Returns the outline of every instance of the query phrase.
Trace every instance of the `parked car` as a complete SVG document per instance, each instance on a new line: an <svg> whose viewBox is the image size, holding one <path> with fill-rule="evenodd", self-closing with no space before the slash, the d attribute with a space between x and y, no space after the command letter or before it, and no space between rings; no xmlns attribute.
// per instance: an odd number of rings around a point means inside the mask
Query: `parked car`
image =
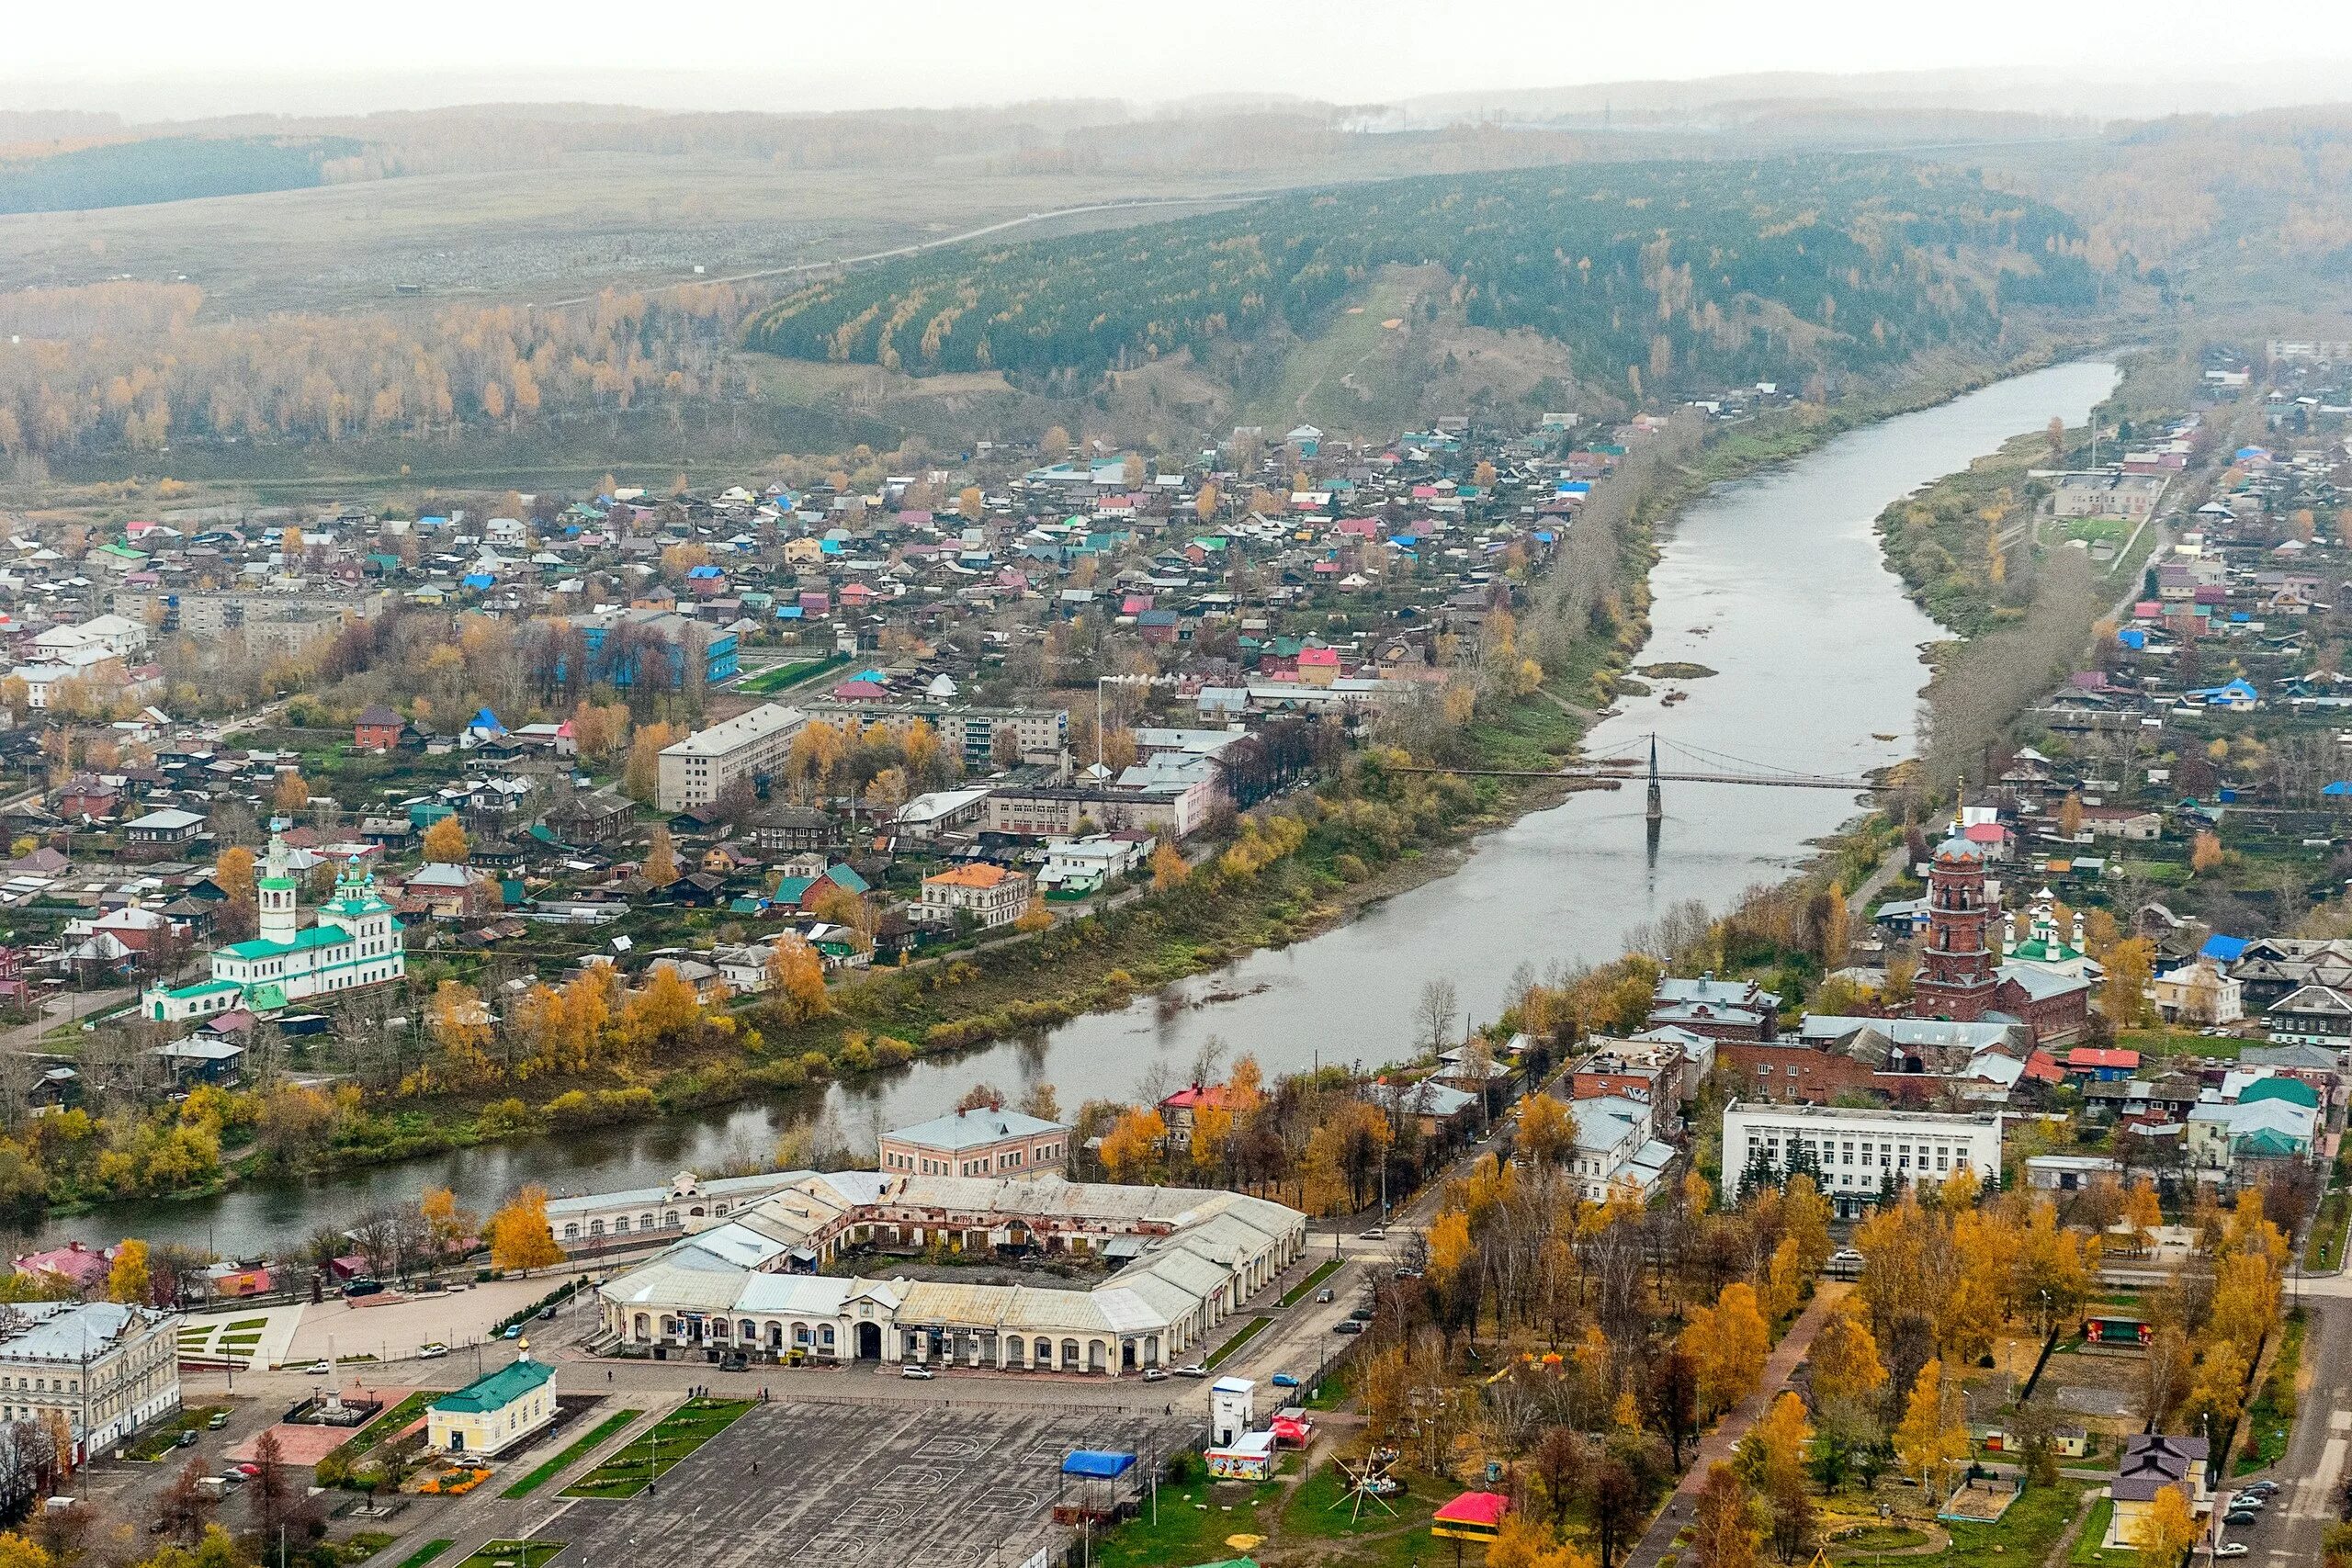
<svg viewBox="0 0 2352 1568"><path fill-rule="evenodd" d="M523 1330L521 1324L514 1324L501 1330L498 1337L504 1339L514 1339L519 1337Z"/></svg>
<svg viewBox="0 0 2352 1568"><path fill-rule="evenodd" d="M540 1320L552 1320L557 1314L557 1306L551 1303L539 1310L537 1315Z"/></svg>
<svg viewBox="0 0 2352 1568"><path fill-rule="evenodd" d="M2224 1525L2243 1527L2254 1524L2258 1517L2253 1510L2233 1510L2224 1516Z"/></svg>
<svg viewBox="0 0 2352 1568"><path fill-rule="evenodd" d="M2240 1489L2244 1493L2248 1493L2267 1496L2280 1490L2279 1483L2274 1479L2263 1478L2256 1481Z"/></svg>
<svg viewBox="0 0 2352 1568"><path fill-rule="evenodd" d="M1374 1309L1368 1307L1361 1307L1351 1310L1347 1320L1360 1324L1369 1324L1375 1316Z"/></svg>
<svg viewBox="0 0 2352 1568"><path fill-rule="evenodd" d="M216 1411L208 1417L207 1425L209 1429L217 1430L225 1427L230 1419L230 1413L226 1411Z"/></svg>
<svg viewBox="0 0 2352 1568"><path fill-rule="evenodd" d="M1142 1375L1145 1382L1165 1381L1168 1375L1164 1369L1157 1367L1146 1368Z"/></svg>
<svg viewBox="0 0 2352 1568"><path fill-rule="evenodd" d="M930 1381L935 1377L935 1373L929 1368L915 1364L907 1364L902 1367L901 1376L906 1379L920 1381Z"/></svg>
<svg viewBox="0 0 2352 1568"><path fill-rule="evenodd" d="M1272 1375L1271 1382L1273 1386L1283 1388L1297 1388L1303 1386L1300 1379L1286 1371L1279 1371Z"/></svg>
<svg viewBox="0 0 2352 1568"><path fill-rule="evenodd" d="M732 1350L722 1357L720 1364L721 1370L725 1371L738 1371L747 1370L749 1363L748 1354L741 1350Z"/></svg>
<svg viewBox="0 0 2352 1568"><path fill-rule="evenodd" d="M343 1295L347 1299L358 1299L383 1292L385 1286L380 1280L369 1278L359 1278L349 1281L343 1289Z"/></svg>
<svg viewBox="0 0 2352 1568"><path fill-rule="evenodd" d="M1188 1378L1202 1378L1208 1375L1207 1368L1203 1364L1196 1362L1181 1366L1175 1369L1176 1375Z"/></svg>
<svg viewBox="0 0 2352 1568"><path fill-rule="evenodd" d="M1370 1241L1380 1241L1385 1240L1385 1231L1376 1227L1359 1232L1359 1239Z"/></svg>
<svg viewBox="0 0 2352 1568"><path fill-rule="evenodd" d="M2213 1555L2217 1558L2229 1558L2247 1555L2250 1550L2246 1542L2240 1541L2222 1543L2214 1549Z"/></svg>
<svg viewBox="0 0 2352 1568"><path fill-rule="evenodd" d="M1365 1332L1365 1323L1352 1319L1343 1319L1333 1325L1333 1332L1343 1335L1359 1335Z"/></svg>
<svg viewBox="0 0 2352 1568"><path fill-rule="evenodd" d="M195 1446L199 1439L199 1434L191 1429L181 1432L176 1438L175 1446L184 1448Z"/></svg>
<svg viewBox="0 0 2352 1568"><path fill-rule="evenodd" d="M313 1362L305 1369L306 1374L313 1376L323 1376L332 1375L334 1370L334 1365L325 1359L322 1359Z"/></svg>
<svg viewBox="0 0 2352 1568"><path fill-rule="evenodd" d="M439 1342L429 1342L419 1347L418 1355L420 1359L438 1359L447 1357L449 1353L449 1348L446 1344Z"/></svg>

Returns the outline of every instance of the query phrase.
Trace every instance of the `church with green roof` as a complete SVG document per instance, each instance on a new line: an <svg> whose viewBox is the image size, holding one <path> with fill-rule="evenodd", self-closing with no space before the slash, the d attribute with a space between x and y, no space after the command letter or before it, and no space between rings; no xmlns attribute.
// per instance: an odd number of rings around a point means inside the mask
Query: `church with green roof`
<svg viewBox="0 0 2352 1568"><path fill-rule="evenodd" d="M301 924L297 886L283 840L273 835L256 886L257 931L255 938L220 948L211 954L211 978L185 987L151 987L141 998L141 1017L166 1024L198 1021L242 1007L260 1013L279 1010L292 1003L398 979L406 973L401 922L374 888L372 874L354 862L338 873L333 896L308 927Z"/></svg>

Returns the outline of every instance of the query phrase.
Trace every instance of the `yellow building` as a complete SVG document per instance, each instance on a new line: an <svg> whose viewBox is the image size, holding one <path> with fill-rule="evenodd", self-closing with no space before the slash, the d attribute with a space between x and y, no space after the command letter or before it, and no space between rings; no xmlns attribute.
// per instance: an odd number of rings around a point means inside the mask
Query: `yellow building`
<svg viewBox="0 0 2352 1568"><path fill-rule="evenodd" d="M429 1449L453 1455L493 1455L550 1425L556 1412L553 1366L532 1359L526 1346L517 1360L427 1404Z"/></svg>

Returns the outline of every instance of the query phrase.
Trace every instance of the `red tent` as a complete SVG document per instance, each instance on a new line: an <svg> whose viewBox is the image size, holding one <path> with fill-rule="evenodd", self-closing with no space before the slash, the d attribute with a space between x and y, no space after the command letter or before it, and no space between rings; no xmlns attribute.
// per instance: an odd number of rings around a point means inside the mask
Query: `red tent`
<svg viewBox="0 0 2352 1568"><path fill-rule="evenodd" d="M1507 1495L1487 1492L1464 1492L1438 1510L1432 1518L1431 1532L1435 1536L1478 1540L1492 1540L1497 1535L1501 1522L1510 1505Z"/></svg>
<svg viewBox="0 0 2352 1568"><path fill-rule="evenodd" d="M1277 1416L1271 1420L1269 1427L1279 1445L1288 1447L1305 1447L1309 1440L1312 1430L1311 1424L1304 1420Z"/></svg>

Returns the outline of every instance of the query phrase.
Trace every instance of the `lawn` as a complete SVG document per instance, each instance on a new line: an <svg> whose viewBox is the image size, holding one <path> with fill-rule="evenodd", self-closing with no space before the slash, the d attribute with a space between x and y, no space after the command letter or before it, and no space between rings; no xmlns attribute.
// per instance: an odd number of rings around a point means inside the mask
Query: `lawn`
<svg viewBox="0 0 2352 1568"><path fill-rule="evenodd" d="M2287 1318L2273 1363L2245 1418L2255 1452L2247 1453L2242 1448L2233 1468L2233 1474L2245 1475L2277 1463L2287 1452L2297 1411L2295 1390L2308 1323L2300 1308Z"/></svg>
<svg viewBox="0 0 2352 1568"><path fill-rule="evenodd" d="M497 1568L498 1564L510 1563L515 1568L539 1568L564 1550L566 1543L534 1540L493 1540L486 1543L460 1564L458 1568Z"/></svg>
<svg viewBox="0 0 2352 1568"><path fill-rule="evenodd" d="M2083 1528L2067 1560L2070 1568L2135 1568L2140 1559L2137 1551L2128 1548L2106 1548L2101 1545L2113 1512L2113 1503L2104 1497L2094 1501Z"/></svg>
<svg viewBox="0 0 2352 1568"><path fill-rule="evenodd" d="M362 1428L337 1451L345 1461L355 1461L390 1438L424 1413L425 1404L447 1391L418 1390Z"/></svg>
<svg viewBox="0 0 2352 1568"><path fill-rule="evenodd" d="M170 1420L141 1435L125 1451L129 1459L152 1461L166 1457L177 1445L177 1439L183 1432L202 1429L210 1416L216 1413L226 1412L230 1407L224 1404L186 1406Z"/></svg>
<svg viewBox="0 0 2352 1568"><path fill-rule="evenodd" d="M2056 1487L2032 1487L2015 1501L1998 1525L1950 1523L1951 1547L1935 1560L1945 1568L2010 1568L2042 1562L2070 1521L2080 1512L2089 1493L2066 1483Z"/></svg>
<svg viewBox="0 0 2352 1568"><path fill-rule="evenodd" d="M750 1410L752 1401L695 1399L665 1416L656 1427L563 1491L561 1496L619 1499L636 1496L650 1479L659 1478Z"/></svg>
<svg viewBox="0 0 2352 1568"><path fill-rule="evenodd" d="M1258 1316L1242 1328L1240 1332L1208 1357L1204 1364L1205 1369L1212 1371L1235 1353L1272 1321L1270 1317Z"/></svg>
<svg viewBox="0 0 2352 1568"><path fill-rule="evenodd" d="M528 1496L563 1470L608 1439L643 1414L639 1410L628 1409L615 1413L584 1436L529 1472L501 1495L505 1498L517 1499Z"/></svg>
<svg viewBox="0 0 2352 1568"><path fill-rule="evenodd" d="M738 684L738 689L748 694L768 694L840 661L846 662L842 656L836 654L819 659L805 660L777 666L743 678Z"/></svg>
<svg viewBox="0 0 2352 1568"><path fill-rule="evenodd" d="M399 1568L421 1568L435 1560L454 1545L454 1540L449 1539L437 1539L427 1541L401 1564Z"/></svg>
<svg viewBox="0 0 2352 1568"><path fill-rule="evenodd" d="M1283 1307L1290 1307L1309 1297L1328 1278L1343 1265L1343 1258L1330 1258L1318 1265L1307 1279L1284 1294L1278 1304Z"/></svg>
<svg viewBox="0 0 2352 1568"><path fill-rule="evenodd" d="M1282 1479L1265 1483L1193 1482L1160 1488L1157 1524L1147 1514L1096 1543L1093 1559L1106 1568L1142 1568L1203 1562L1257 1553L1259 1540L1269 1539L1285 1550L1309 1551L1320 1562L1346 1562L1352 1568L1401 1568L1440 1561L1426 1527L1437 1503L1459 1491L1460 1486L1400 1471L1408 1492L1387 1500L1394 1514L1367 1500L1360 1513L1345 1498L1345 1481L1335 1465L1323 1464L1292 1485Z"/></svg>
<svg viewBox="0 0 2352 1568"><path fill-rule="evenodd" d="M2218 1060L2235 1060L2247 1042L2233 1036L2206 1036L2192 1031L2158 1029L2141 1031L2123 1031L2117 1035L2117 1047L2138 1051L2145 1061L2158 1060L2186 1054Z"/></svg>

